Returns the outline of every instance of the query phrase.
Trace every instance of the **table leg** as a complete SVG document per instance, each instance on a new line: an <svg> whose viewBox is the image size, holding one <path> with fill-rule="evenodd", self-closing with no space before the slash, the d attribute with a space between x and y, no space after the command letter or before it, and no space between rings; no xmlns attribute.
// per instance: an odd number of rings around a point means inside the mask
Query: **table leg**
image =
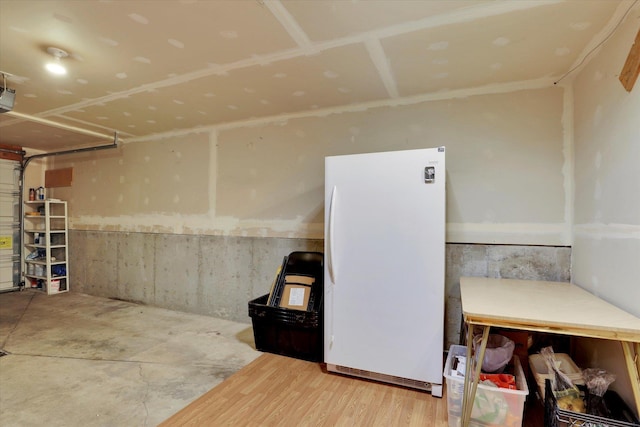
<svg viewBox="0 0 640 427"><path fill-rule="evenodd" d="M631 384L635 401L636 409L639 417L640 415L640 343L621 342Z"/></svg>
<svg viewBox="0 0 640 427"><path fill-rule="evenodd" d="M467 336L466 341L467 345L466 352L466 360L464 380L463 399L462 403L461 422L461 427L465 427L469 424L465 424L465 419L466 409L469 401L468 397L470 389L470 385L472 368L472 356L473 354L472 349L473 329L473 325L469 324L467 326Z"/></svg>
<svg viewBox="0 0 640 427"><path fill-rule="evenodd" d="M480 375L489 334L490 326L483 326L483 333L477 361L472 357L473 335L473 325L469 323L469 331L467 341L467 361L465 373L464 391L463 393L462 418L461 423L463 427L467 427L469 425ZM473 363L474 369L471 377L471 367Z"/></svg>

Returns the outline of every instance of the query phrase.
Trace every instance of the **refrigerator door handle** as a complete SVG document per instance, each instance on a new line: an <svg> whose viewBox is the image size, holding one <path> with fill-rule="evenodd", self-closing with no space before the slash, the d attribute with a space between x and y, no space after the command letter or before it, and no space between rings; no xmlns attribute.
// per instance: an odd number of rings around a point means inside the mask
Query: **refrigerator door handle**
<svg viewBox="0 0 640 427"><path fill-rule="evenodd" d="M336 277L334 261L333 257L334 249L333 243L334 241L334 229L336 196L337 192L337 186L334 186L332 192L330 204L328 223L328 238L329 242L328 247L328 268L330 277L333 284L335 284L335 277Z"/></svg>

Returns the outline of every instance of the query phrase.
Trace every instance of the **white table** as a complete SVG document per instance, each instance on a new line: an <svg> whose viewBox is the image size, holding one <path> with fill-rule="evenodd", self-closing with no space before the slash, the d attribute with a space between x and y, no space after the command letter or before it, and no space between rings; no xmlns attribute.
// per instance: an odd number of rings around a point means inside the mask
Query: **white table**
<svg viewBox="0 0 640 427"><path fill-rule="evenodd" d="M627 368L631 382L637 410L640 414L640 319L614 306L573 284L558 282L462 277L460 281L463 317L468 326L467 347L467 360L472 361L473 326L482 326L483 336L475 369L471 368L472 362L466 365L462 414L462 426L468 426L475 396L490 327L498 327L613 340L621 342Z"/></svg>

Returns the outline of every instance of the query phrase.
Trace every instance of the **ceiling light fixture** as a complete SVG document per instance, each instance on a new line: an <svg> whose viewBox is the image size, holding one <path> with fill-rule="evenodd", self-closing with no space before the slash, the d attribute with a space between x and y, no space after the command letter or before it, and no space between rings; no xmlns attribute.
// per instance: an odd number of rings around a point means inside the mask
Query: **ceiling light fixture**
<svg viewBox="0 0 640 427"><path fill-rule="evenodd" d="M65 75L67 72L66 68L61 64L61 59L69 56L67 52L61 49L54 47L48 47L47 52L53 56L54 56L54 60L46 64L45 68L53 74L60 75Z"/></svg>

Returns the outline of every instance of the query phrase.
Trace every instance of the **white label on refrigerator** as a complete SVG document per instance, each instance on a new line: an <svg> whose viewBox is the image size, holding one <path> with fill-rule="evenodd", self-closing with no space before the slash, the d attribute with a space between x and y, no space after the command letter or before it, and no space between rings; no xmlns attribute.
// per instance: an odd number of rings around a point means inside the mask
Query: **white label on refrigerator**
<svg viewBox="0 0 640 427"><path fill-rule="evenodd" d="M429 167L425 167L424 174L425 183L433 183L435 180L435 167L433 166L427 166Z"/></svg>

